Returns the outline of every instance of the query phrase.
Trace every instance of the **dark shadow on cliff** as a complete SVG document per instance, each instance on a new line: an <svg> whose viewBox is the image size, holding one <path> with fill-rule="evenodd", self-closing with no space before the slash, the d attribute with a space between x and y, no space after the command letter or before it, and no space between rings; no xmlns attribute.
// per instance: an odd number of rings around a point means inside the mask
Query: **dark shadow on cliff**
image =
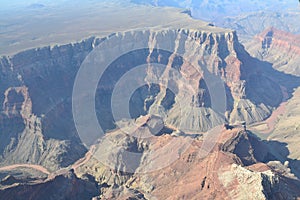
<svg viewBox="0 0 300 200"><path fill-rule="evenodd" d="M112 109L112 94L115 87L121 77L128 72L136 67L149 64L158 64L163 65L161 66L167 66L169 58L173 53L163 50L154 49L149 57L149 49L145 48L132 51L120 56L107 67L99 81L95 100L96 98L95 105L99 124L104 131L110 130L115 128L115 120L113 116ZM131 77L135 84L144 83L141 87L137 88L133 95L131 97L129 104L131 117L135 118L139 116L147 113L147 109L153 104L156 96L160 91L159 87L155 84L147 85L144 84L145 74L141 74L141 77ZM174 69L179 70L182 64L182 60L180 58L176 58L172 66ZM163 103L168 107L171 107L173 102L172 93L169 92L170 99L164 99ZM161 71L157 71L155 72L157 76L160 76L163 71L163 67ZM123 113L120 113L124 119L126 115L123 116ZM144 104L146 101L146 107Z"/></svg>
<svg viewBox="0 0 300 200"><path fill-rule="evenodd" d="M246 92L246 98L250 100L257 105L264 104L267 106L278 107L284 98L282 91L284 88L288 94L288 98L291 98L294 89L300 86L300 77L293 75L284 73L274 69L272 63L264 61L258 59L253 57L247 52L242 44L237 44L235 47L235 51L237 52L237 56L240 60L242 64L241 75L241 80L246 80L246 84L245 88Z"/></svg>
<svg viewBox="0 0 300 200"><path fill-rule="evenodd" d="M256 69L256 73L249 75L247 82L246 89L248 93L248 98L253 102L258 105L261 103L265 103L267 105L274 107L278 107L281 102L286 99L283 89L284 91L285 89L288 96L288 99L292 97L292 94L296 88L300 86L300 77L282 72L278 71L272 67L271 63L259 60L255 58L251 58L253 63L257 66Z"/></svg>
<svg viewBox="0 0 300 200"><path fill-rule="evenodd" d="M292 173L299 179L300 179L300 160L294 159L289 158L290 152L288 148L287 147L288 143L281 142L274 140L266 141L268 140L262 140L257 136L250 132L248 132L250 142L252 145L254 152L253 152L256 159L260 162L267 163L270 161L280 161L283 165L287 160L289 163L289 169L290 167Z"/></svg>

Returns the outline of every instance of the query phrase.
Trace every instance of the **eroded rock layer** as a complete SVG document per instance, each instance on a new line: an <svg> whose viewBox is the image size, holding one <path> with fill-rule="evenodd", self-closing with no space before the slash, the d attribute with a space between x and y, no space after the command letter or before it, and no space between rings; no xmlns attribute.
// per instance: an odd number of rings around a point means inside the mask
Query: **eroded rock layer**
<svg viewBox="0 0 300 200"><path fill-rule="evenodd" d="M204 132L215 126L228 121L232 122L243 121L251 123L263 120L269 116L273 108L281 102L282 97L279 85L271 79L267 78L267 73L263 69L264 63L250 57L238 40L235 32L217 29L211 32L194 29L177 29L134 31L113 34L105 38L91 38L78 43L60 46L39 48L22 52L11 57L2 57L1 62L1 78L6 83L0 86L1 102L3 106L2 119L5 123L11 123L12 119L18 130L8 130L5 125L1 136L7 138L1 145L3 163L15 163L24 162L41 164L50 169L57 169L62 166L67 166L81 156L85 151L77 135L72 115L72 91L76 75L84 59L88 58L89 53L105 44L106 51L118 55L118 49L113 47L121 47L131 44L133 50L122 55L109 65L99 82L96 95L96 110L100 124L104 130L115 128L111 110L111 97L115 84L125 73L142 64L146 64L148 70L144 77L138 77L147 82L163 81L166 86L173 85L176 91L169 91L167 87L145 85L146 92L139 88L130 103L135 117L149 113L162 116L165 123L186 131ZM224 94L213 98L214 84L222 85ZM162 64L160 71L152 70L154 64ZM223 104L224 110L217 107ZM218 97L221 102L214 102ZM139 50L134 47L145 47ZM25 157L22 152L28 152ZM12 137L5 137L8 133ZM167 47L167 51L161 47Z"/></svg>

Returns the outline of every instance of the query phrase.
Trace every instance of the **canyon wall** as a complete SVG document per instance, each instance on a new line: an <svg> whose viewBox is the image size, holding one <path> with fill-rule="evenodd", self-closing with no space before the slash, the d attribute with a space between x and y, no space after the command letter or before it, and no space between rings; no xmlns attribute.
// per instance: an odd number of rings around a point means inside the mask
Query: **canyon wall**
<svg viewBox="0 0 300 200"><path fill-rule="evenodd" d="M299 76L300 74L299 62L300 48L299 44L300 40L300 35L294 34L271 27L270 27L254 37L254 39L246 45L247 49L251 55L263 60L273 63L273 67L278 70L286 73L295 75Z"/></svg>
<svg viewBox="0 0 300 200"><path fill-rule="evenodd" d="M136 90L130 102L133 117L149 113L162 116L165 123L188 132L204 132L217 125L227 122L235 123L241 121L249 123L261 121L268 117L273 109L281 102L282 97L279 85L271 79L267 77L269 72L263 72L266 64L250 57L238 40L235 32L211 28L213 31L189 29L167 29L125 32L113 34L105 38L89 38L79 43L33 49L21 52L11 57L2 57L0 63L0 78L2 83L0 89L2 110L1 117L2 123L0 136L1 140L1 164L24 163L33 163L40 164L52 170L69 165L84 154L85 149L78 136L72 114L72 92L76 75L81 65L90 53L106 44L104 57L110 53L117 54L123 45L132 45L132 51L120 56L110 64L99 81L96 94L96 109L98 120L104 130L109 130L115 128L115 122L111 110L111 95L116 82L127 72L139 65L143 64L147 65L147 73L141 79L150 82L160 79L166 81L167 85L173 84L176 91L169 92L168 88L153 84L147 84ZM220 102L213 102L212 82L224 86L224 99ZM151 68L155 63L164 66L159 73ZM224 105L224 111L213 104L219 104ZM164 46L168 47L168 51L159 48ZM86 80L93 76L89 73ZM140 45L144 49L136 49ZM179 76L175 76L175 71Z"/></svg>

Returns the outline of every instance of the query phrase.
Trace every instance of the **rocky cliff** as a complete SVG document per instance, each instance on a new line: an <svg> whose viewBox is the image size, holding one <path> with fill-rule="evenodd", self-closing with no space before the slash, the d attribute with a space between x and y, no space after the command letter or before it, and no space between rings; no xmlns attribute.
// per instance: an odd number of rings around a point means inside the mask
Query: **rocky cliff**
<svg viewBox="0 0 300 200"><path fill-rule="evenodd" d="M277 69L286 73L293 74L299 76L300 72L299 65L300 45L299 47L300 36L295 34L294 34L271 27L272 28L268 28L259 34L254 37L253 41L246 45L248 51L254 56L266 61L273 63L273 67Z"/></svg>
<svg viewBox="0 0 300 200"><path fill-rule="evenodd" d="M152 82L159 80L164 80L167 86L172 84L176 90L171 92L165 87L159 87L147 84L142 87L147 90L138 89L130 103L133 117L149 113L162 116L165 123L186 131L204 132L215 126L226 122L245 121L249 123L260 121L268 117L272 111L283 99L279 85L268 77L268 71L264 71L265 64L249 56L237 39L235 32L207 26L207 29L166 29L124 32L111 35L105 38L91 38L78 43L28 50L9 57L1 57L1 72L0 77L4 84L0 85L3 124L10 123L15 125L2 126L1 137L7 138L1 143L2 155L2 164L17 163L21 162L41 164L53 170L70 164L83 155L85 151L78 137L72 115L72 91L75 78L80 66L91 51L101 47L102 42L107 45L104 56L116 54L124 46L131 44L134 51L127 52L110 64L99 81L96 94L96 108L99 122L104 130L115 128L115 120L110 109L112 92L116 83L125 73L142 64L147 64L148 70L144 77L138 77L145 81ZM219 89L213 85L221 85L223 89L219 99L213 96L214 90ZM154 64L160 64L164 66L159 71L151 70ZM86 79L92 79L92 75L87 75ZM140 46L144 49L134 49Z"/></svg>
<svg viewBox="0 0 300 200"><path fill-rule="evenodd" d="M153 115L156 112L154 107L160 106L161 111L166 118L165 121L176 127L180 125L187 129L205 131L222 121L222 117L217 116L226 114L226 120L231 122L240 121L246 121L250 123L263 120L271 113L272 107L276 107L281 100L282 97L279 86L276 82L267 77L268 75L264 71L264 66L267 64L250 57L243 47L238 41L235 32L215 32L209 33L204 31L189 29L134 32L119 34L108 39L107 44L109 48L116 44L114 40L120 41L124 40L134 42L137 46L141 45L147 48L143 50L138 50L131 54L124 55L108 67L115 70L108 71L102 76L109 77L99 81L101 86L98 89L98 96L100 96L97 102L102 102L100 97L105 95L109 96L112 92L113 84L117 82L120 77L137 66L146 62L151 66L151 64L161 64L165 66L160 72L156 72L150 68L144 78L150 82L155 82L159 78L163 78L166 80L175 79L169 70L174 70L178 71L181 77L174 80L166 82L171 85L173 81L175 86L178 90L173 97L167 89L159 88L159 91L154 90L154 94L142 94L154 100L143 113L152 112ZM219 112L214 110L213 91L210 91L218 88L213 88L211 82L217 84L221 79L224 83L224 87L226 92L226 98L223 99L226 103L224 111ZM194 91L181 84L183 77L187 80ZM168 51L160 50L162 46L167 47ZM179 110L179 104L183 104L182 111ZM178 123L180 111L182 115ZM122 62L127 64L127 66L121 65ZM203 115L211 117L206 119ZM184 103L181 101L184 95ZM168 103L164 103L166 99L168 99ZM134 110L140 110L136 106ZM189 119L197 119L195 122ZM146 98L139 101L146 101ZM157 76L160 73L163 75ZM223 104L219 102L216 104Z"/></svg>
<svg viewBox="0 0 300 200"><path fill-rule="evenodd" d="M61 167L65 167L71 164L84 155L85 149L78 138L72 118L71 107L71 102L72 82L81 63L87 54L92 48L92 39L73 45L71 44L53 48L47 47L38 49L34 49L19 53L11 58L3 57L1 60L1 73L0 77L3 82L0 87L1 95L0 101L2 106L1 119L1 164L6 165L16 163L23 163L40 164L52 170L56 170Z"/></svg>

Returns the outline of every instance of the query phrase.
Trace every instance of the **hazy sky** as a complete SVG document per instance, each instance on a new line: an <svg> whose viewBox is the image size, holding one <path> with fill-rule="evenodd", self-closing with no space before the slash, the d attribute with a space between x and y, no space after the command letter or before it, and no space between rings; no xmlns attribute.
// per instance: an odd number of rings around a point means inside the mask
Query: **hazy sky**
<svg viewBox="0 0 300 200"><path fill-rule="evenodd" d="M0 10L9 10L19 8L24 8L29 6L33 4L42 4L46 6L56 6L60 5L64 3L68 3L70 5L79 4L83 4L100 3L115 3L124 2L128 2L131 0L0 0Z"/></svg>
<svg viewBox="0 0 300 200"><path fill-rule="evenodd" d="M38 4L55 5L65 2L70 1L68 0L0 0L0 9L9 9L19 7L24 7L28 6L32 4L38 3Z"/></svg>

